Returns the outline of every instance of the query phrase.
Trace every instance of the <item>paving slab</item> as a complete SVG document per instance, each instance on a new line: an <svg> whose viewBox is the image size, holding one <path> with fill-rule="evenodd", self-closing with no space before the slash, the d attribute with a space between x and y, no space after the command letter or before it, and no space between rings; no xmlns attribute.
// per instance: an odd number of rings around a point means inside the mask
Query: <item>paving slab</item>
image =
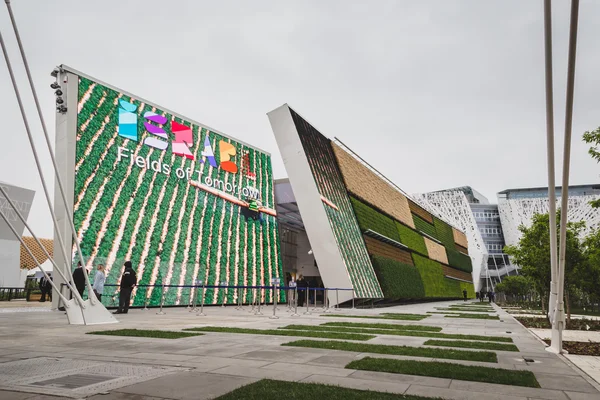
<svg viewBox="0 0 600 400"><path fill-rule="evenodd" d="M564 393L566 393L570 400L600 400L600 394L592 394L586 393L570 392L568 391Z"/></svg>
<svg viewBox="0 0 600 400"><path fill-rule="evenodd" d="M177 374L118 389L114 392L133 394L143 396L164 398L182 400L190 400L211 399L227 393L240 387L257 381L255 379L238 376L234 377L216 374L193 372L185 372Z"/></svg>
<svg viewBox="0 0 600 400"><path fill-rule="evenodd" d="M233 365L217 369L209 372L210 374L225 375L239 377L243 377L265 379L270 379L296 382L306 378L312 374L309 372L286 371L272 370L264 368L249 368Z"/></svg>
<svg viewBox="0 0 600 400"><path fill-rule="evenodd" d="M516 386L497 384L453 380L450 386L451 389L466 391L477 393L492 393L510 396L521 396L531 398L553 400L568 400L564 392L557 390L542 389Z"/></svg>
<svg viewBox="0 0 600 400"><path fill-rule="evenodd" d="M516 396L503 394L499 394L491 392L489 393L473 392L461 390L442 388L438 388L427 386L411 385L404 394L417 396L442 398L446 400L529 400L524 396Z"/></svg>
<svg viewBox="0 0 600 400"><path fill-rule="evenodd" d="M368 371L355 371L349 377L366 380L412 384L442 388L449 388L451 383L450 379L409 375L380 372Z"/></svg>
<svg viewBox="0 0 600 400"><path fill-rule="evenodd" d="M584 379L580 376L568 376L553 374L547 374L537 373L536 377L542 388L561 390L568 390L574 392L597 393L597 390Z"/></svg>
<svg viewBox="0 0 600 400"><path fill-rule="evenodd" d="M286 371L310 374L328 375L345 377L355 372L355 370L340 368L329 367L319 366L304 364L299 364L280 362L270 364L261 368L266 369L280 371Z"/></svg>

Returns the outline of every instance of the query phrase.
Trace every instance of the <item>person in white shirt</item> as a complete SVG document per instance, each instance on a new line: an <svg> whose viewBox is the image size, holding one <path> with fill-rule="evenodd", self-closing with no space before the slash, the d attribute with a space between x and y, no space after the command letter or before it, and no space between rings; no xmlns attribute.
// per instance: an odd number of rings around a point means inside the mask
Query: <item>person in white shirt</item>
<svg viewBox="0 0 600 400"><path fill-rule="evenodd" d="M100 302L103 294L106 277L105 273L105 269L104 265L100 264L99 264L97 268L97 271L94 278L94 282L92 287L96 296L97 297Z"/></svg>

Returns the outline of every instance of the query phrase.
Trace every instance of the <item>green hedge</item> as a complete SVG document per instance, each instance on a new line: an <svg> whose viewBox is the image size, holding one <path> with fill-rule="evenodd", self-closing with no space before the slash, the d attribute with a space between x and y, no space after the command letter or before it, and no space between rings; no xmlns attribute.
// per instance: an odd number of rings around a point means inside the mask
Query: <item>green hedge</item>
<svg viewBox="0 0 600 400"><path fill-rule="evenodd" d="M437 234L436 238L442 242L446 248L455 248L454 236L453 234L452 227L445 222L436 217L433 217L434 221L434 225L436 229Z"/></svg>
<svg viewBox="0 0 600 400"><path fill-rule="evenodd" d="M442 266L440 263L414 253L412 254L414 262L423 282L426 297L441 298L458 298L462 297L462 292L460 288L460 281L448 279L444 277Z"/></svg>
<svg viewBox="0 0 600 400"><path fill-rule="evenodd" d="M434 225L426 221L417 215L413 214L413 219L416 229L421 231L439 240L438 237L437 232Z"/></svg>
<svg viewBox="0 0 600 400"><path fill-rule="evenodd" d="M373 265L381 287L383 291L385 298L396 299L407 298L416 299L425 297L425 289L420 275L418 271L414 266L402 263L398 261L378 256L373 257Z"/></svg>
<svg viewBox="0 0 600 400"><path fill-rule="evenodd" d="M388 217L362 202L354 197L350 197L360 228L363 232L369 229L396 241L401 241L393 219Z"/></svg>
<svg viewBox="0 0 600 400"><path fill-rule="evenodd" d="M454 268L458 269L465 272L472 273L472 263L470 257L450 248L446 248L446 251L448 259L449 265Z"/></svg>
<svg viewBox="0 0 600 400"><path fill-rule="evenodd" d="M422 254L427 255L428 254L424 239L420 234L405 226L398 222L396 222L397 231L399 234L400 242L405 245L410 249L418 252Z"/></svg>

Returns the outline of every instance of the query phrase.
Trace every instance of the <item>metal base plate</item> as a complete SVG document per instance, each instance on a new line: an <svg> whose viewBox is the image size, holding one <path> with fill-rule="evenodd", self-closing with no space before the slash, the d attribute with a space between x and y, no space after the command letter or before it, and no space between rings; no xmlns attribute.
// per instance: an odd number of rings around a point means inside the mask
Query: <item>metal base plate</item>
<svg viewBox="0 0 600 400"><path fill-rule="evenodd" d="M101 362L76 359L41 357L29 359L0 363L3 372L0 376L0 389L4 390L35 393L76 398L80 398L89 396L157 378L169 374L184 370L183 368L141 365L111 362Z"/></svg>

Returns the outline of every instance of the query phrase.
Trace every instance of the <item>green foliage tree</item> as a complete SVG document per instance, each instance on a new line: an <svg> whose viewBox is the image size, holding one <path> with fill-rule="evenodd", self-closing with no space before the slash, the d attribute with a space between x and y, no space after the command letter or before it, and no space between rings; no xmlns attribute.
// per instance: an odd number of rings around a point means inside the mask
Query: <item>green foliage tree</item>
<svg viewBox="0 0 600 400"><path fill-rule="evenodd" d="M536 291L540 294L542 301L542 308L545 312L545 305L549 295L551 278L549 214L535 214L533 219L531 227L519 226L522 236L517 246L505 246L505 252L511 256L516 264L520 266L520 271L522 275L529 278ZM579 237L580 232L585 226L585 222L567 222L567 232L565 270L565 292L567 313L570 320L570 308L569 293L575 286L579 285L584 277L577 274L577 268L583 264L584 257ZM559 230L561 214L559 209L557 213L557 238L559 235Z"/></svg>
<svg viewBox="0 0 600 400"><path fill-rule="evenodd" d="M584 142L588 144L592 144L592 147L589 148L588 152L592 157L594 159L598 162L600 162L600 150L598 147L600 144L600 126L598 128L592 131L587 131L583 134L583 138ZM590 201L591 206L595 208L600 208L600 199Z"/></svg>
<svg viewBox="0 0 600 400"><path fill-rule="evenodd" d="M581 277L580 288L582 292L588 295L593 302L600 302L600 230L596 230L582 241L584 262L581 263L577 269L577 274Z"/></svg>
<svg viewBox="0 0 600 400"><path fill-rule="evenodd" d="M515 296L524 296L530 293L533 288L533 284L530 278L522 275L518 275L516 276L508 276L503 279L502 282L496 285L496 291L505 293L506 295Z"/></svg>

